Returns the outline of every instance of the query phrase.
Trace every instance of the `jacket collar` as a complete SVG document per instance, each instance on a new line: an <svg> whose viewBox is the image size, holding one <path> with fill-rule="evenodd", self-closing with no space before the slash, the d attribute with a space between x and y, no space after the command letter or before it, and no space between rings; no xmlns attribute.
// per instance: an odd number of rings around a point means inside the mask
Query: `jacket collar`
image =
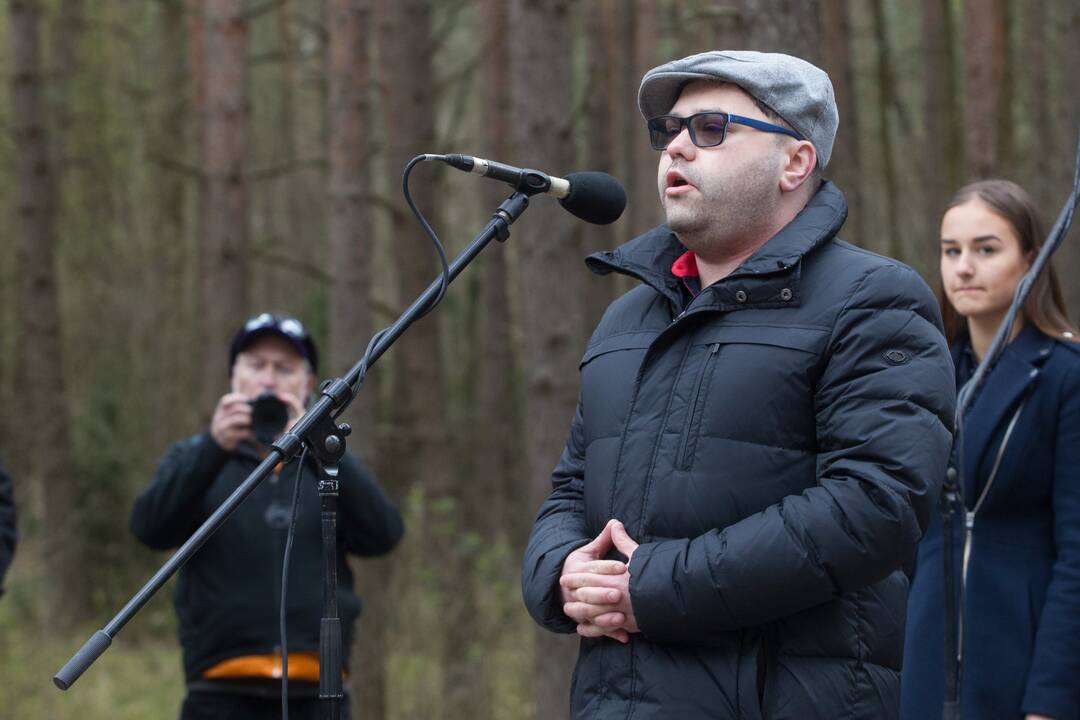
<svg viewBox="0 0 1080 720"><path fill-rule="evenodd" d="M843 194L832 183L825 181L810 201L789 224L783 228L729 275L706 290L714 289L730 280L758 277L787 272L798 266L803 256L835 236L846 218L847 208ZM679 306L682 302L677 278L670 271L671 266L686 249L666 225L661 225L615 249L592 254L586 260L587 266L598 275L618 272L637 278ZM742 307L771 305L775 299L771 293L750 293L748 300L738 304ZM715 303L726 306L725 296L739 292L733 288L729 292L713 292ZM797 299L797 288L791 288Z"/></svg>
<svg viewBox="0 0 1080 720"><path fill-rule="evenodd" d="M1029 325L1006 347L997 364L989 375L965 418L963 429L963 451L966 471L964 480L967 504L972 507L976 498L969 494L975 491L975 477L983 477L992 467L997 448L990 448L989 444L1017 407L1020 398L1036 380L1043 364L1052 351L1054 340ZM954 358L966 349L967 342L954 346Z"/></svg>

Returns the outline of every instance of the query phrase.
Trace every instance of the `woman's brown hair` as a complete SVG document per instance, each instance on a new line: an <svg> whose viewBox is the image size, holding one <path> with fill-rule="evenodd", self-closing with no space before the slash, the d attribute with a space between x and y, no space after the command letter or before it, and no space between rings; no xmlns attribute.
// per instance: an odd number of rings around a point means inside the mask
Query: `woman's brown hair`
<svg viewBox="0 0 1080 720"><path fill-rule="evenodd" d="M993 212L1009 223L1018 237L1022 254L1033 260L1044 243L1043 226L1033 199L1019 185L1004 179L988 179L968 184L959 190L948 203L946 211L977 198L989 206ZM1036 279L1022 309L1024 320L1048 336L1058 339L1080 340L1080 331L1069 320L1059 282L1051 261ZM947 340L950 344L968 334L967 320L956 312L947 299L939 280L938 296Z"/></svg>

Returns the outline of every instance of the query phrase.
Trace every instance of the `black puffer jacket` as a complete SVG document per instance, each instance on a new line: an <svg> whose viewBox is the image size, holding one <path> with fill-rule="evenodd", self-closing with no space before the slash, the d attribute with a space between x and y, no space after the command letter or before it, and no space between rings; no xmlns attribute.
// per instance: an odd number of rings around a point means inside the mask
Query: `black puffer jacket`
<svg viewBox="0 0 1080 720"><path fill-rule="evenodd" d="M180 571L174 599L187 679L192 680L225 658L280 651L279 614L283 558L299 461L295 459L257 486ZM206 433L173 445L161 461L150 485L135 501L129 524L136 537L151 548L164 550L180 546L256 468L260 460L253 447L242 443L235 452L225 452ZM362 610L344 554L379 555L390 551L403 535L402 519L370 474L351 453L346 453L340 464L338 518L338 604L345 660L349 657L353 625ZM289 651L318 651L323 603L321 517L315 464L308 459L301 476L300 505L290 563L287 623Z"/></svg>
<svg viewBox="0 0 1080 720"><path fill-rule="evenodd" d="M596 273L626 273L644 282L609 306L581 361L581 398L564 454L554 472L552 493L539 512L525 556L522 588L529 611L541 625L558 632L572 632L575 624L563 614L557 581L566 555L598 534L610 517L620 519L640 545L630 563L632 605L641 631L626 646L605 638L582 641L571 700L573 718L635 720L659 718L885 719L897 716L907 580L902 571L926 525L949 451L955 381L935 301L922 279L905 266L834 239L847 213L842 194L826 182L801 214L734 272L684 306L670 267L684 249L664 226L587 262Z"/></svg>

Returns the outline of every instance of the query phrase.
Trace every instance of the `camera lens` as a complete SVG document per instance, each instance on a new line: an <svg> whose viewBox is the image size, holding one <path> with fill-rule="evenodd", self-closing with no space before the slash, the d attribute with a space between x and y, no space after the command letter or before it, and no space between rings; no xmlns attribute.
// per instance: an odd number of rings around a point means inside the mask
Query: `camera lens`
<svg viewBox="0 0 1080 720"><path fill-rule="evenodd" d="M282 434L288 421L288 407L273 393L267 390L250 403L252 410L252 429L257 441L263 445L268 446Z"/></svg>

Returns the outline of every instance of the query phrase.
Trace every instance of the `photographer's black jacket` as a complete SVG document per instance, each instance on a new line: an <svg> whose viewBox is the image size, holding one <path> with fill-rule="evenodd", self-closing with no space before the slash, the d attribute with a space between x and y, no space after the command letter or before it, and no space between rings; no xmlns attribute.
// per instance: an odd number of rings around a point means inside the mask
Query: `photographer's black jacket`
<svg viewBox="0 0 1080 720"><path fill-rule="evenodd" d="M279 609L282 563L299 460L294 460L260 484L181 570L174 598L186 677L190 680L226 658L269 653L279 649ZM180 546L254 469L261 460L251 446L242 445L232 454L219 447L207 433L173 445L162 460L149 487L135 500L130 522L132 532L149 547L162 550ZM344 554L377 555L390 551L404 533L401 517L363 465L349 452L341 462L338 526L338 609L342 621L344 657L348 659L353 626L361 608ZM290 565L287 626L289 651L318 651L322 598L322 575L320 509L314 462L306 462L301 478L300 506Z"/></svg>

